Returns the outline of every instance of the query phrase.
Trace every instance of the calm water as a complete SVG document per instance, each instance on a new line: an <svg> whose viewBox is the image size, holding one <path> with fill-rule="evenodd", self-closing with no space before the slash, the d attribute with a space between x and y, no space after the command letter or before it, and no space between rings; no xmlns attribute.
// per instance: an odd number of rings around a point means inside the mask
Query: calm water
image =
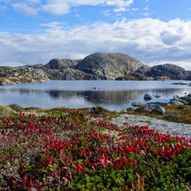
<svg viewBox="0 0 191 191"><path fill-rule="evenodd" d="M0 105L7 105L15 103L22 106L27 107L37 107L46 108L61 107L78 108L89 107L97 105L100 105L111 110L120 110L126 108L130 105L132 101L137 101L144 102L143 97L146 92L152 95L160 95L160 98L155 98L151 101L156 101L167 102L174 95L183 95L186 93L191 93L191 86L185 85L173 85L171 84L178 81L49 81L44 83L24 84L13 85L5 86L0 86ZM191 83L187 81L186 83Z"/></svg>

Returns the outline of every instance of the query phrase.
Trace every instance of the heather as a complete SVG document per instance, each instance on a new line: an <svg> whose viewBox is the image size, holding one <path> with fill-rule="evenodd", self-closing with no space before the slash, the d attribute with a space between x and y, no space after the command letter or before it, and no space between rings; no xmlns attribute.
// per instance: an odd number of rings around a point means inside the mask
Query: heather
<svg viewBox="0 0 191 191"><path fill-rule="evenodd" d="M45 112L15 112L0 119L0 186L1 190L10 190L57 191L67 190L71 191L75 190L90 191L88 190L113 191L118 190L122 191L165 190L183 191L191 189L191 141L182 137L175 137L157 132L148 126L130 126L127 121L120 127L111 123L110 118L117 114L106 115L107 111L100 113L98 112L93 114L87 110L52 110Z"/></svg>

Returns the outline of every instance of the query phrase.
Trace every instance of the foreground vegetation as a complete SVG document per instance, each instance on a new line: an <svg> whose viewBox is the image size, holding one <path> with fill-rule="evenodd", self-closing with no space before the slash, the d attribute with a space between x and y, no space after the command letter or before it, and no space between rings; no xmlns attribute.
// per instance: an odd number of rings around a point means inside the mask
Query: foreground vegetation
<svg viewBox="0 0 191 191"><path fill-rule="evenodd" d="M6 108L7 116L3 116L0 121L0 190L4 190L57 191L67 190L98 191L119 191L140 191L147 190L158 191L162 190L183 191L191 189L191 140L187 140L181 137L171 137L170 135L158 133L146 126L130 126L125 122L122 129L105 119L118 114L101 109L93 113L86 110L79 110L57 109L46 111L36 110L32 114L32 108L29 113L21 112L22 108L15 108L14 112ZM2 107L0 111L4 111Z"/></svg>

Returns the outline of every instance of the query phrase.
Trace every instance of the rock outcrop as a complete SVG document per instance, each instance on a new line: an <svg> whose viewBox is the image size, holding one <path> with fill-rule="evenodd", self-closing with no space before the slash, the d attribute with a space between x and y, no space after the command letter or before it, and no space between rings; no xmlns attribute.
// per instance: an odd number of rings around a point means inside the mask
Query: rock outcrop
<svg viewBox="0 0 191 191"><path fill-rule="evenodd" d="M125 54L119 53L95 53L88 56L82 60L60 59L53 59L45 65L40 64L36 65L29 65L21 67L0 67L0 85L21 83L42 82L50 79L53 80L191 80L191 71L187 71L183 68L175 65L169 64L159 65L151 67L145 65L139 61Z"/></svg>
<svg viewBox="0 0 191 191"><path fill-rule="evenodd" d="M81 60L77 60L65 59L51 59L53 60L49 60L51 61L45 65L44 68L49 69L62 69L69 68L73 67L78 64Z"/></svg>
<svg viewBox="0 0 191 191"><path fill-rule="evenodd" d="M139 61L125 54L119 53L95 53L88 56L84 59L78 64L77 64L75 68L89 74L95 75L102 79L111 80L113 80L119 78L119 77L124 78L128 78L129 76L133 76L133 73L137 71L139 69L144 67L144 65Z"/></svg>
<svg viewBox="0 0 191 191"><path fill-rule="evenodd" d="M5 85L21 83L26 83L39 82L43 82L49 80L48 76L47 76L46 72L41 69L36 69L28 67L16 67L12 68L6 67L0 67L0 85Z"/></svg>
<svg viewBox="0 0 191 191"><path fill-rule="evenodd" d="M151 67L145 74L147 76L153 77L156 80L184 80L188 79L189 76L187 71L183 68L182 67L171 64L165 64L163 65L159 65Z"/></svg>
<svg viewBox="0 0 191 191"><path fill-rule="evenodd" d="M96 75L88 74L82 71L71 68L67 68L63 69L60 70L58 69L50 70L52 69L46 70L45 70L50 80L99 80L99 76L98 78Z"/></svg>

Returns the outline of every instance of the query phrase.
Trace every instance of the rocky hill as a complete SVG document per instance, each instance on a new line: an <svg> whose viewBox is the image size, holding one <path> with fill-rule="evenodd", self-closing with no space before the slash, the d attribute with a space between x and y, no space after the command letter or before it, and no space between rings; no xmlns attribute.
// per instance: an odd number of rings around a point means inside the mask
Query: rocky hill
<svg viewBox="0 0 191 191"><path fill-rule="evenodd" d="M49 80L49 79L46 72L45 71L41 69L37 69L29 67L0 67L0 85L5 85L21 83L28 83L39 82L43 82Z"/></svg>
<svg viewBox="0 0 191 191"><path fill-rule="evenodd" d="M19 67L0 67L0 85L8 84L38 82L49 80L113 80L191 80L191 72L187 71L183 68L172 64L167 64L150 67L131 57L125 54L119 53L95 53L88 56L82 60L60 59L53 59L45 65L34 65Z"/></svg>
<svg viewBox="0 0 191 191"><path fill-rule="evenodd" d="M77 64L75 68L90 74L97 76L102 79L106 79L113 80L120 77L126 77L132 74L139 69L144 66L141 62L125 54L119 53L95 53L88 56L84 59L78 64Z"/></svg>
<svg viewBox="0 0 191 191"><path fill-rule="evenodd" d="M44 66L44 68L49 69L60 69L69 68L74 66L78 64L81 60L77 60L65 59L52 59L51 61Z"/></svg>
<svg viewBox="0 0 191 191"><path fill-rule="evenodd" d="M144 74L151 77L152 77L157 80L159 78L162 76L163 76L169 79L174 80L182 80L186 79L185 80L189 78L189 74L188 71L187 71L183 68L182 67L171 64L163 64L165 65L160 65L154 66Z"/></svg>

